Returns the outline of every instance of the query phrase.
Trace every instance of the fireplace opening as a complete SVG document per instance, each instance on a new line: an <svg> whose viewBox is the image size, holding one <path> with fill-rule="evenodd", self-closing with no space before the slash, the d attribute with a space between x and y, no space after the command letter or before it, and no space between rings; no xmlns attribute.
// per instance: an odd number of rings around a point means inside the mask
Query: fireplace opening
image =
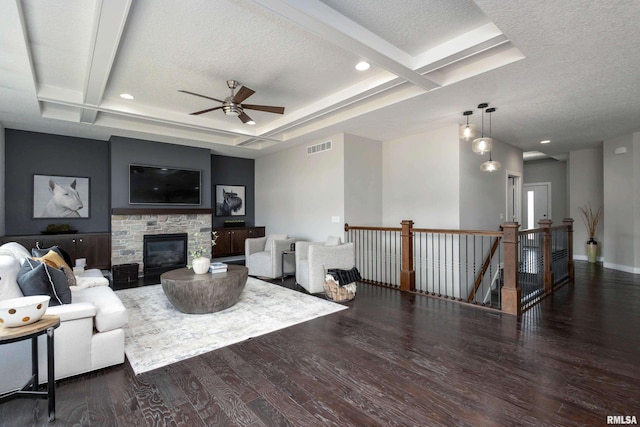
<svg viewBox="0 0 640 427"><path fill-rule="evenodd" d="M156 276L170 270L186 267L187 259L187 243L188 235L185 233L178 233L174 234L166 234L144 235L143 258L144 267L143 272L144 276Z"/></svg>

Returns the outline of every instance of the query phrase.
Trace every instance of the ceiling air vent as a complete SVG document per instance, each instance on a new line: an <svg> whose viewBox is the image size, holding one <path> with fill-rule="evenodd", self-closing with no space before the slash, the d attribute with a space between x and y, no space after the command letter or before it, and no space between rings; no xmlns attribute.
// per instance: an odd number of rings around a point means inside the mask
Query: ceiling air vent
<svg viewBox="0 0 640 427"><path fill-rule="evenodd" d="M311 155L314 154L331 149L332 143L331 141L325 141L327 142L320 143L312 146L308 146L307 149L307 155Z"/></svg>

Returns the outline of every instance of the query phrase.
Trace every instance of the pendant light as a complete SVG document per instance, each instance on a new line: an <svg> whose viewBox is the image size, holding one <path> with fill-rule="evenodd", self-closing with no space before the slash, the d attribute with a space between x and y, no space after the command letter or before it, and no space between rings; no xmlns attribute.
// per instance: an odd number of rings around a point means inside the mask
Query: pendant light
<svg viewBox="0 0 640 427"><path fill-rule="evenodd" d="M489 151L490 158L489 161L482 163L481 168L480 166L481 171L486 172L491 172L496 171L501 169L501 163L498 161L493 161L491 151ZM497 108L489 108L485 111L489 114L489 140L491 140L491 115Z"/></svg>
<svg viewBox="0 0 640 427"><path fill-rule="evenodd" d="M472 151L480 155L484 154L491 151L492 147L492 137L484 137L484 109L489 105L486 103L482 103L478 105L478 108L483 110L482 115L482 132L481 137L473 140L472 147ZM496 111L493 108L492 111Z"/></svg>
<svg viewBox="0 0 640 427"><path fill-rule="evenodd" d="M468 140L475 135L475 131L476 127L475 125L469 123L469 116L473 114L473 111L465 111L462 115L466 117L466 125L460 125L459 130L459 138Z"/></svg>

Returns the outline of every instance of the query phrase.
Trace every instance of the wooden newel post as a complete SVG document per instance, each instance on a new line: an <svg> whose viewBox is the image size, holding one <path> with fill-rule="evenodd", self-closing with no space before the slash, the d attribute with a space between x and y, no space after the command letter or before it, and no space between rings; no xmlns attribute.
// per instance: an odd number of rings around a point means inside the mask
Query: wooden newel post
<svg viewBox="0 0 640 427"><path fill-rule="evenodd" d="M573 280L575 271L574 270L573 247L573 226L574 220L571 218L564 218L563 223L567 228L567 249L568 253L567 258L568 266L568 275L570 280Z"/></svg>
<svg viewBox="0 0 640 427"><path fill-rule="evenodd" d="M400 289L403 291L415 291L415 272L413 262L413 233L412 228L414 224L412 220L403 220L401 223L401 236L402 240L401 244L402 256L402 261L400 279Z"/></svg>
<svg viewBox="0 0 640 427"><path fill-rule="evenodd" d="M521 290L519 286L519 262L518 239L519 239L518 230L520 225L516 222L508 222L503 224L502 223L503 235L502 239L504 259L503 277L504 281L501 293L501 310L508 314L517 315L521 315Z"/></svg>
<svg viewBox="0 0 640 427"><path fill-rule="evenodd" d="M543 230L543 254L544 290L545 294L553 292L553 284L554 280L552 268L552 246L551 225L553 221L548 219L541 219L538 223Z"/></svg>

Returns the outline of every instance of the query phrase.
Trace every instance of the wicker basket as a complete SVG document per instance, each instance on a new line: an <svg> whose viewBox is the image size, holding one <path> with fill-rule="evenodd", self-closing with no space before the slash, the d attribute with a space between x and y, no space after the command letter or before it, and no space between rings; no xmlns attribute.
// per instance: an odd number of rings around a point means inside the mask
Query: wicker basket
<svg viewBox="0 0 640 427"><path fill-rule="evenodd" d="M352 300L355 296L355 291L351 291L346 287L341 287L336 281L331 278L327 278L324 283L324 287L326 292L327 298L333 301L338 302L343 302Z"/></svg>

